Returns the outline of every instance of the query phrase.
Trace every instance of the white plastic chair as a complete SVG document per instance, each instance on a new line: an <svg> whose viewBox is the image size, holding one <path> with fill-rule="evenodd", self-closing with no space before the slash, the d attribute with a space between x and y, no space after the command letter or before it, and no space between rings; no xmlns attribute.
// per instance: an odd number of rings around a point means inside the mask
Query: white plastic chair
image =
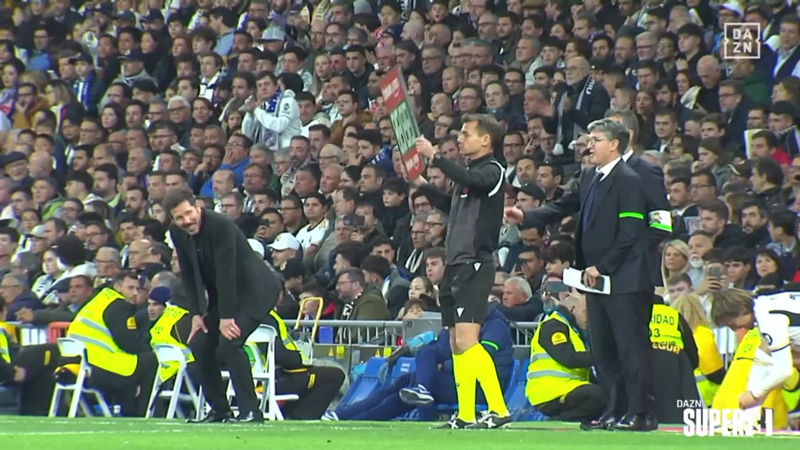
<svg viewBox="0 0 800 450"><path fill-rule="evenodd" d="M277 395L276 390L275 358L276 350L275 341L279 339L277 331L272 327L268 325L260 325L250 336L248 340L248 344L267 344L267 348L266 365L259 350L255 348L253 353L255 357L253 369L253 379L257 385L260 381L263 387L263 391L261 395L261 410L264 414L267 420L285 420L277 401L295 401L299 400L299 396L295 394L291 394Z"/></svg>
<svg viewBox="0 0 800 450"><path fill-rule="evenodd" d="M76 417L79 404L85 416L92 416L91 410L83 397L85 394L94 395L105 417L111 417L112 415L108 405L101 392L95 389L89 388L85 386L86 379L91 373L91 368L88 363L86 353L86 349L84 343L73 338L59 338L57 342L60 354L67 357L80 357L80 369L75 383L69 384L64 384L57 382L54 390L49 413L50 418L56 416L59 403L62 392L67 391L73 392L69 410L68 417L72 418Z"/></svg>
<svg viewBox="0 0 800 450"><path fill-rule="evenodd" d="M159 390L164 383L157 370L145 418L152 418L158 399L169 399L169 403L166 418L171 419L175 417L176 410L180 418L186 418L178 402L191 402L196 412L195 417L199 420L202 416L202 408L203 402L187 372L187 365L186 356L180 347L170 344L156 344L154 350L160 366L169 363L177 363L179 367L177 372L174 376L174 387L170 390ZM181 394L184 382L189 394Z"/></svg>

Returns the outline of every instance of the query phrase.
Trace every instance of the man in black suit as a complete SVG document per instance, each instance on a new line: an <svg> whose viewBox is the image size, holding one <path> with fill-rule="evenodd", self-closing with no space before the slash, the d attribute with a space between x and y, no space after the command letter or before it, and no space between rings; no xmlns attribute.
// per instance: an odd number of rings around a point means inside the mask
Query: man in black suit
<svg viewBox="0 0 800 450"><path fill-rule="evenodd" d="M653 286L658 287L665 285L661 272L661 256L660 245L672 234L672 223L671 210L664 182L664 176L661 167L650 163L642 158L634 150L633 146L639 136L638 121L633 111L612 109L606 113L605 117L623 124L629 131L629 143L622 156L623 161L636 172L644 186L644 191L648 225L647 232L648 250L647 260L648 270Z"/></svg>
<svg viewBox="0 0 800 450"><path fill-rule="evenodd" d="M600 380L608 399L607 411L595 422L583 425L587 429L611 427L615 429L644 431L654 429L656 424L647 420L649 388L651 384L649 339L648 326L651 314L653 284L647 269L648 244L644 185L635 171L622 161L622 151L627 148L630 133L622 124L607 118L589 124L589 147L593 163L598 168L585 170L572 191L546 206L524 212L516 208L505 208L505 216L508 223L522 223L527 226L551 223L566 216L580 212L576 235L576 267L584 269L584 283L589 287L597 286L601 276L608 276L611 281L611 295L587 293L587 303L592 352Z"/></svg>
<svg viewBox="0 0 800 450"><path fill-rule="evenodd" d="M211 413L200 422L261 422L263 418L255 392L249 360L243 346L249 335L263 323L279 328L269 315L278 300L280 285L277 274L252 250L240 229L228 217L196 206L194 194L187 190L173 190L165 197L164 206L173 219L170 234L179 258L182 282L186 289L187 307L192 317L192 328L188 341L202 374L201 384L206 398L212 406ZM239 411L238 419L233 419L227 400L217 357L221 359L229 371L235 392Z"/></svg>

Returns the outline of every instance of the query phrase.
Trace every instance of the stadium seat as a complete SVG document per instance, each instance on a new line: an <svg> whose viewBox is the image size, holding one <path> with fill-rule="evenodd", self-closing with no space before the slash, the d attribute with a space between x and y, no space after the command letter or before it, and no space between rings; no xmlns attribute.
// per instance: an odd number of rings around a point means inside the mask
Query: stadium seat
<svg viewBox="0 0 800 450"><path fill-rule="evenodd" d="M261 399L261 411L265 414L265 418L269 420L285 420L278 404L279 401L295 401L299 400L299 396L295 394L289 394L279 395L276 393L275 356L275 342L278 338L277 332L273 327L266 325L261 325L249 336L248 343L259 344L267 344L267 349L266 362L262 357L261 353L256 347L253 352L255 360L253 366L253 378L256 383L261 382L263 387L263 391L260 395Z"/></svg>
<svg viewBox="0 0 800 450"><path fill-rule="evenodd" d="M69 384L64 384L56 382L49 413L50 418L56 416L59 403L62 392L68 391L72 391L72 398L69 410L68 417L72 418L76 417L79 404L85 416L93 416L84 398L85 394L94 395L104 417L111 417L112 415L107 403L100 391L86 387L85 382L87 377L91 372L91 368L87 362L86 349L84 343L78 340L71 338L59 338L57 342L60 353L62 357L78 357L80 360L80 366L75 383Z"/></svg>
<svg viewBox="0 0 800 450"><path fill-rule="evenodd" d="M505 398L508 409L512 416L514 422L527 421L546 421L547 417L530 404L526 396L525 391L527 380L527 373L530 360L526 359L521 362L512 380L512 384L505 394Z"/></svg>
<svg viewBox="0 0 800 450"><path fill-rule="evenodd" d="M401 376L410 373L414 373L416 368L416 362L415 358L411 357L400 357L396 362L389 377L388 376L384 383L384 386L388 386Z"/></svg>
<svg viewBox="0 0 800 450"><path fill-rule="evenodd" d="M348 406L363 400L381 387L381 380L380 376L382 368L386 362L385 358L377 357L372 357L367 361L363 374L354 381L340 402L340 406Z"/></svg>
<svg viewBox="0 0 800 450"><path fill-rule="evenodd" d="M171 378L175 381L173 388L169 390L161 390L163 383L170 380L161 380L160 372L156 374L145 418L152 418L158 399L169 399L169 405L165 418L170 419L175 417L176 409L180 418L186 418L179 405L180 401L191 402L196 413L196 419L201 419L203 410L200 406L203 402L186 370L186 356L180 348L174 345L166 344L157 344L154 349L155 353L160 365L168 363L179 363L179 371ZM184 383L189 394L180 394Z"/></svg>

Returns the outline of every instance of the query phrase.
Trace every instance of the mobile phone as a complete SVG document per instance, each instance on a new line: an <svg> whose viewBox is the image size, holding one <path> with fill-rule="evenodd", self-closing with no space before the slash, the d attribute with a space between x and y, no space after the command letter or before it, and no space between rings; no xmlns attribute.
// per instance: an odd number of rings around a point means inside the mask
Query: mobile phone
<svg viewBox="0 0 800 450"><path fill-rule="evenodd" d="M715 266L709 267L708 274L709 278L721 279L722 275L722 271L721 267Z"/></svg>
<svg viewBox="0 0 800 450"><path fill-rule="evenodd" d="M554 281L548 281L545 286L545 290L549 293L556 293L569 292L569 286L568 286L562 282Z"/></svg>

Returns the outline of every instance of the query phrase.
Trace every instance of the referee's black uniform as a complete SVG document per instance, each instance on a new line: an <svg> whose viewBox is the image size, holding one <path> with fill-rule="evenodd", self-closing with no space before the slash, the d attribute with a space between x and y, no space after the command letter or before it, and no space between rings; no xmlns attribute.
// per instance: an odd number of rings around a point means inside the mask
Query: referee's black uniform
<svg viewBox="0 0 800 450"><path fill-rule="evenodd" d="M495 271L493 253L497 249L503 214L504 198L502 187L504 183L504 169L491 153L483 157L471 160L464 167L443 157L441 153L436 153L431 165L438 168L454 182L452 198L430 185L422 185L420 189L436 208L449 214L446 242L446 268L439 292L443 326L452 327L457 323L483 323L486 313L487 301L492 289Z"/></svg>

